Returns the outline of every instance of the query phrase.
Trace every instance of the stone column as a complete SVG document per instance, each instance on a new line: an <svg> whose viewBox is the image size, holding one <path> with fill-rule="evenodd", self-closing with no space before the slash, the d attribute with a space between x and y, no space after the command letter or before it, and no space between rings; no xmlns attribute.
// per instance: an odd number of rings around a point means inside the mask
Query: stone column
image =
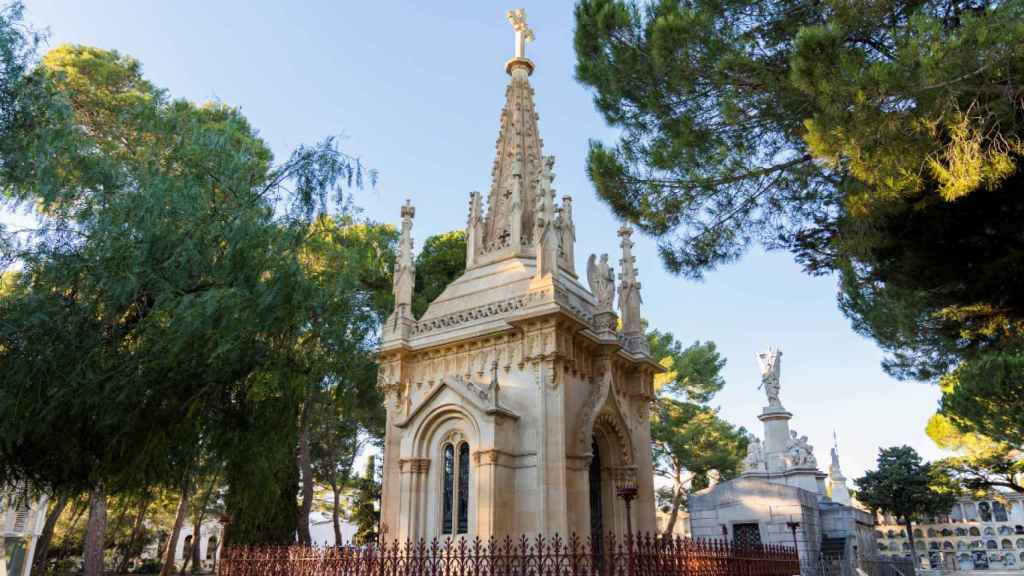
<svg viewBox="0 0 1024 576"><path fill-rule="evenodd" d="M498 455L495 449L483 451L477 451L473 456L476 475L476 536L485 541L492 535L497 537L496 528L496 514L504 508L499 506L497 500L498 496L495 484L495 471Z"/></svg>
<svg viewBox="0 0 1024 576"><path fill-rule="evenodd" d="M426 537L427 531L425 507L427 494L427 473L429 469L430 460L426 458L410 458L401 460L401 476L399 525L396 537L401 542Z"/></svg>
<svg viewBox="0 0 1024 576"><path fill-rule="evenodd" d="M792 413L788 412L781 406L769 406L764 408L762 413L757 417L764 423L764 452L768 472L772 474L781 473L787 469L785 460L786 448L790 435L788 422L792 417Z"/></svg>
<svg viewBox="0 0 1024 576"><path fill-rule="evenodd" d="M632 503L633 515L633 529L636 534L655 533L657 528L656 523L656 499L654 491L652 443L649 426L638 425L633 428L632 437L634 456L634 463L637 468L637 478L638 494L636 500ZM645 419L649 418L645 399L632 399L635 407L638 403L641 408L639 417Z"/></svg>
<svg viewBox="0 0 1024 576"><path fill-rule="evenodd" d="M535 365L539 399L540 430L538 452L538 474L540 497L538 513L540 533L546 536L558 534L564 538L568 530L567 501L567 486L565 413L564 390L559 381L555 362L551 360L541 360ZM548 328L551 339L554 340L554 330Z"/></svg>

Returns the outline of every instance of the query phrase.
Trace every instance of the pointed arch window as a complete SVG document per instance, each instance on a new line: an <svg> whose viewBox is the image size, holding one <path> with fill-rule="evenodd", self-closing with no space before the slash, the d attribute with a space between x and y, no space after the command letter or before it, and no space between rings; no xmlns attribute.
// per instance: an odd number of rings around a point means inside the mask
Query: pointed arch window
<svg viewBox="0 0 1024 576"><path fill-rule="evenodd" d="M450 444L445 444L443 455L443 488L442 534L451 534L453 525L454 491L454 447Z"/></svg>
<svg viewBox="0 0 1024 576"><path fill-rule="evenodd" d="M467 442L462 441L457 443L445 442L443 446L442 491L442 534L468 534L469 523L470 461L470 450Z"/></svg>
<svg viewBox="0 0 1024 576"><path fill-rule="evenodd" d="M469 505L469 444L464 442L459 445L457 461L458 463L458 485L457 494L458 498L457 505L458 518L457 525L457 533L464 534L468 532Z"/></svg>

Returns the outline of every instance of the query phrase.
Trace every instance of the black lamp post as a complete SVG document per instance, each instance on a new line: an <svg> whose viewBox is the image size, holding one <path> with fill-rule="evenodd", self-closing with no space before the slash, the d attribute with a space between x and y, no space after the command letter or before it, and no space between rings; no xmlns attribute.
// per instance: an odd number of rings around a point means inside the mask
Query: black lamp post
<svg viewBox="0 0 1024 576"><path fill-rule="evenodd" d="M633 570L634 562L633 558L634 554L633 535L631 519L631 501L636 498L638 491L636 476L636 468L632 466L617 469L615 478L616 492L618 497L622 498L625 504L626 512L627 540L627 546L629 553L629 573L633 575Z"/></svg>
<svg viewBox="0 0 1024 576"><path fill-rule="evenodd" d="M800 523L791 519L786 522L787 527L791 530L793 541L794 546L794 550L798 552L797 540L796 536L796 532L800 525Z"/></svg>

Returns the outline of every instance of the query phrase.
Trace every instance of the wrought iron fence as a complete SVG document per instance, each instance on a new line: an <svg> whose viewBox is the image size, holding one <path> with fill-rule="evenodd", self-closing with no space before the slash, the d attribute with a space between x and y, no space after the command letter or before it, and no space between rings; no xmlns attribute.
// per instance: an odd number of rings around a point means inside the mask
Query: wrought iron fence
<svg viewBox="0 0 1024 576"><path fill-rule="evenodd" d="M400 543L396 542L370 546L312 547L227 547L218 568L218 576L794 576L801 572L795 549L773 545L739 548L721 541L641 536L632 542L610 535L595 552L589 539L546 537L494 540L451 539Z"/></svg>

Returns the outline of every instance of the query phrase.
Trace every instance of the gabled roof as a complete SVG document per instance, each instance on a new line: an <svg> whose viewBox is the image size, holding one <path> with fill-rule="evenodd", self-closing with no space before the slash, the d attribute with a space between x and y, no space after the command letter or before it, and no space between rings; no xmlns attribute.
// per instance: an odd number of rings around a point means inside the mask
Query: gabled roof
<svg viewBox="0 0 1024 576"><path fill-rule="evenodd" d="M435 386L414 406L410 409L407 417L396 423L396 427L403 428L409 425L417 416L421 412L430 405L437 396L445 389L450 390L462 399L462 405L473 407L478 411L491 416L496 415L518 420L519 415L502 406L493 388L483 389L474 383L456 376L445 378Z"/></svg>

